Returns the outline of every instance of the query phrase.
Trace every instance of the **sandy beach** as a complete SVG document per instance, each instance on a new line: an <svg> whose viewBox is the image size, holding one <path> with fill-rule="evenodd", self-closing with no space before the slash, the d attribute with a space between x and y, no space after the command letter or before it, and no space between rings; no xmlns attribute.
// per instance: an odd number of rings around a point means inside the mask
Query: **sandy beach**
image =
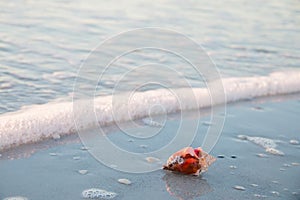
<svg viewBox="0 0 300 200"><path fill-rule="evenodd" d="M87 150L83 148L77 135L67 136L57 140L50 140L34 144L24 145L9 151L1 152L0 169L0 199L16 196L21 196L32 200L39 199L49 200L54 199L83 199L82 191L91 188L98 188L118 194L114 199L254 199L300 199L300 186L300 153L300 145L290 141L293 140L300 141L299 134L300 95L295 95L266 98L232 104L227 107L226 122L221 137L211 153L217 157L217 161L211 166L207 172L198 177L176 174L160 170L148 173L135 174L121 172L105 166L92 157ZM274 155L266 152L264 148L248 140L242 140L237 137L242 134L251 137L259 137L272 139L277 144L276 148L285 155ZM127 141L127 145L139 152L140 145L132 141ZM199 133L191 146L197 147L201 137ZM131 184L127 185L117 182L122 178L130 180ZM206 129L208 125L202 124L198 133ZM111 131L113 137L119 138L116 132ZM206 121L205 115L201 120Z"/></svg>

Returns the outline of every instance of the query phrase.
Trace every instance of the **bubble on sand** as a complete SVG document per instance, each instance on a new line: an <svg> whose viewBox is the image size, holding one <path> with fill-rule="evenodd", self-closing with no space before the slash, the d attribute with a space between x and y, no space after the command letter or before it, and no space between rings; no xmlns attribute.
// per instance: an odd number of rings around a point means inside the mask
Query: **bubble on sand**
<svg viewBox="0 0 300 200"><path fill-rule="evenodd" d="M82 197L86 199L112 199L117 196L117 194L113 192L111 192L101 189L96 188L93 188L85 190L82 192Z"/></svg>
<svg viewBox="0 0 300 200"><path fill-rule="evenodd" d="M254 194L254 197L259 198L267 198L267 196L266 195Z"/></svg>
<svg viewBox="0 0 300 200"><path fill-rule="evenodd" d="M239 190L244 191L245 189L245 187L237 185L236 184L233 188L237 190Z"/></svg>
<svg viewBox="0 0 300 200"><path fill-rule="evenodd" d="M83 175L87 174L88 172L88 170L78 170L78 174L79 173Z"/></svg>
<svg viewBox="0 0 300 200"><path fill-rule="evenodd" d="M208 126L212 126L213 124L213 123L209 121L206 121L202 122L203 125Z"/></svg>
<svg viewBox="0 0 300 200"><path fill-rule="evenodd" d="M146 157L147 162L151 163L160 162L160 159L153 157Z"/></svg>
<svg viewBox="0 0 300 200"><path fill-rule="evenodd" d="M127 179L123 178L124 179L118 179L118 182L122 184L129 185L131 184L131 181Z"/></svg>
<svg viewBox="0 0 300 200"><path fill-rule="evenodd" d="M81 158L79 156L75 156L74 155L73 160L79 160Z"/></svg>
<svg viewBox="0 0 300 200"><path fill-rule="evenodd" d="M259 153L255 155L258 157L263 158L269 157L268 156L268 155L261 153Z"/></svg>
<svg viewBox="0 0 300 200"><path fill-rule="evenodd" d="M279 168L280 171L285 171L287 169L283 168Z"/></svg>
<svg viewBox="0 0 300 200"><path fill-rule="evenodd" d="M237 169L237 166L233 165L230 165L229 168L232 169Z"/></svg>
<svg viewBox="0 0 300 200"><path fill-rule="evenodd" d="M89 148L84 146L83 145L80 149L84 151L90 150L89 149Z"/></svg>
<svg viewBox="0 0 300 200"><path fill-rule="evenodd" d="M57 156L57 154L55 153L49 153L50 156Z"/></svg>
<svg viewBox="0 0 300 200"><path fill-rule="evenodd" d="M14 197L9 197L2 199L5 200L28 200L28 198L20 196L16 196Z"/></svg>
<svg viewBox="0 0 300 200"><path fill-rule="evenodd" d="M286 163L282 165L285 167L291 167L291 165Z"/></svg>
<svg viewBox="0 0 300 200"><path fill-rule="evenodd" d="M299 166L300 164L300 163L294 162L290 164L293 166Z"/></svg>
<svg viewBox="0 0 300 200"><path fill-rule="evenodd" d="M258 185L256 184L249 184L253 187L258 187Z"/></svg>
<svg viewBox="0 0 300 200"><path fill-rule="evenodd" d="M272 180L272 183L277 184L279 184L279 182L274 180L273 182Z"/></svg>
<svg viewBox="0 0 300 200"><path fill-rule="evenodd" d="M293 139L288 142L291 143L289 144L296 145L300 144L300 142L297 140Z"/></svg>
<svg viewBox="0 0 300 200"><path fill-rule="evenodd" d="M111 163L110 167L115 169L116 168L119 166L112 164Z"/></svg>
<svg viewBox="0 0 300 200"><path fill-rule="evenodd" d="M279 196L281 194L277 191L271 191L270 193L274 195L275 196Z"/></svg>

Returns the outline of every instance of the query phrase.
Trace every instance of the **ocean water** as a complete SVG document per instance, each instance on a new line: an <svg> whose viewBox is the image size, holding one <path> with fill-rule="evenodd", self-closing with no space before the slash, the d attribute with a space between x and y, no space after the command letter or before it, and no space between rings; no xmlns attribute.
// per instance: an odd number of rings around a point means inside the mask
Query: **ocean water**
<svg viewBox="0 0 300 200"><path fill-rule="evenodd" d="M121 32L144 27L159 27L180 32L200 44L216 65L220 74L228 102L237 101L263 96L300 92L300 5L298 1L292 0L282 1L278 0L263 2L256 0L252 1L240 0L202 2L196 1L175 1L165 0L155 4L151 1L140 2L135 0L128 2L111 1L107 2L95 1L42 1L18 0L11 2L0 1L0 134L0 149L53 136L67 134L75 131L72 115L72 102L74 82L78 71L92 50L105 40ZM95 90L96 113L100 124L108 124L117 120L124 121L147 116L149 109L158 104L165 108L153 110L154 114L176 112L182 109L193 109L210 106L209 94L202 77L196 76L194 70L181 60L164 52L148 49L143 49L118 60L96 85L90 81L91 77L99 77L99 69L106 68L100 64L97 68L92 68L89 75L79 80L84 88ZM124 92L131 91L133 87L137 89L129 108L133 114L129 117L122 112L115 118L111 114L112 106L113 92L121 99ZM186 94L180 80L188 80L196 97L197 105L191 104L187 97L182 103L180 108L176 98L166 90L171 88L183 96ZM116 88L119 78L136 67L147 63L157 63L174 68L180 75L173 77L165 70L155 67L131 73ZM157 34L154 39L168 43L176 41L172 34L168 37ZM167 89L156 84L140 85L143 79L167 83ZM88 120L83 125L87 128L90 124ZM135 38L131 38L130 42L135 44Z"/></svg>

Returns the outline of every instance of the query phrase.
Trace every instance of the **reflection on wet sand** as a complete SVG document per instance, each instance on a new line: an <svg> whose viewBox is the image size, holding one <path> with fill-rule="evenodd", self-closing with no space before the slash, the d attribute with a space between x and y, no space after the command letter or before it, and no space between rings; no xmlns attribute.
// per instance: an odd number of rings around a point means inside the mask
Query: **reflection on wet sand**
<svg viewBox="0 0 300 200"><path fill-rule="evenodd" d="M61 146L72 143L80 143L80 139L79 139L78 135L74 134L73 135L69 135L62 137L59 139L47 139L43 141L35 143L22 145L11 149L5 150L2 153L0 150L0 154L2 154L1 159L6 160L14 160L19 159L28 158L37 152L43 150L58 146Z"/></svg>
<svg viewBox="0 0 300 200"><path fill-rule="evenodd" d="M187 175L183 175L169 172L163 178L166 184L166 189L170 195L174 196L180 200L191 200L204 195L212 191L212 189L206 180L204 179L200 176L199 177L195 176Z"/></svg>

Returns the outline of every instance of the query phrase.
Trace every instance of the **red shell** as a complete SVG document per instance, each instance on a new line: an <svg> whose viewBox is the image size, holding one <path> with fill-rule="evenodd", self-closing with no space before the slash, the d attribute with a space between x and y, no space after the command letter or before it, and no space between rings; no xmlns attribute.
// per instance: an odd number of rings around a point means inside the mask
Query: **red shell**
<svg viewBox="0 0 300 200"><path fill-rule="evenodd" d="M164 165L163 169L167 170L174 171L186 174L190 174L199 175L200 172L206 171L208 166L216 160L215 158L205 152L199 147L195 149L191 147L186 147L175 153L171 156L169 158L166 165Z"/></svg>

